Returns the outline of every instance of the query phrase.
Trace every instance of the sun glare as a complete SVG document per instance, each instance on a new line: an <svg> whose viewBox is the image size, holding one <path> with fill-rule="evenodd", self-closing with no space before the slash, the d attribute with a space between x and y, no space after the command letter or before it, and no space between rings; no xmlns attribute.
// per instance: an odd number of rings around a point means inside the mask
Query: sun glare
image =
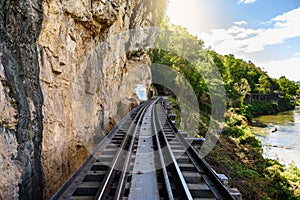
<svg viewBox="0 0 300 200"><path fill-rule="evenodd" d="M212 28L212 22L215 18L212 5L209 3L203 3L203 0L197 0L199 1L191 0L170 0L169 4L168 5L167 15L169 16L172 23L186 27L194 35L199 33L200 32L205 32Z"/></svg>

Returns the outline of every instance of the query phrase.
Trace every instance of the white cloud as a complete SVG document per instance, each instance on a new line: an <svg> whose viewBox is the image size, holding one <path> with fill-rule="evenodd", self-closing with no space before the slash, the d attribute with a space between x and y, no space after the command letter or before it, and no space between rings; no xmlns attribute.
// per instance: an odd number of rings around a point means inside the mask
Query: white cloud
<svg viewBox="0 0 300 200"><path fill-rule="evenodd" d="M238 52L245 52L249 49L254 48L255 44L249 44L246 42L249 38L253 38L260 34L263 30L257 30L235 26L233 26L228 29L215 29L211 31L211 34L202 34L198 37L202 38L207 46L210 46L219 53L224 54L238 54Z"/></svg>
<svg viewBox="0 0 300 200"><path fill-rule="evenodd" d="M300 58L299 56L297 57L293 57L289 59L281 60L276 60L270 61L266 63L255 63L259 66L264 68L268 73L271 77L279 78L279 77L284 75L285 76L290 79L296 81L300 81L300 76L299 78L300 70Z"/></svg>
<svg viewBox="0 0 300 200"><path fill-rule="evenodd" d="M236 54L239 52L249 53L258 52L264 50L267 45L273 45L283 43L287 39L296 37L300 36L300 20L298 20L300 15L300 7L298 8L278 16L272 19L273 27L264 29L254 29L238 26L238 24L245 24L245 22L235 22L235 25L227 29L215 29L211 31L211 34L200 34L199 36L204 40L207 45L211 46L218 52L222 54L232 53ZM233 50L230 53L229 50Z"/></svg>
<svg viewBox="0 0 300 200"><path fill-rule="evenodd" d="M246 25L249 24L245 21L237 21L235 22L234 23L234 24L240 26Z"/></svg>
<svg viewBox="0 0 300 200"><path fill-rule="evenodd" d="M293 55L293 57L300 57L300 52L295 52Z"/></svg>
<svg viewBox="0 0 300 200"><path fill-rule="evenodd" d="M243 43L250 44L248 48L244 51L249 52L254 52L264 50L265 46L269 45L273 45L277 44L282 43L287 39L296 37L300 36L300 22L298 19L300 15L300 7L298 8L293 10L276 17L272 19L274 26L271 28L266 29L261 31L257 36L249 38L243 41Z"/></svg>
<svg viewBox="0 0 300 200"><path fill-rule="evenodd" d="M252 57L251 60L255 62L255 57L253 58L251 54L265 50L266 46L280 44L291 38L300 37L300 7L290 11L276 17L266 22L269 28L261 28L259 29L247 28L247 24L243 22L235 22L234 25L226 29L215 29L211 30L211 34L202 33L198 37L204 40L206 46L210 46L217 52L224 55L227 54L233 54L237 57ZM290 59L280 60L274 60L267 63L256 63L257 66L264 67L272 77L277 77L284 75L293 80L300 80L300 52L295 52ZM274 25L270 27L270 22Z"/></svg>
<svg viewBox="0 0 300 200"><path fill-rule="evenodd" d="M239 5L240 3L249 4L256 2L256 0L240 0L238 1Z"/></svg>

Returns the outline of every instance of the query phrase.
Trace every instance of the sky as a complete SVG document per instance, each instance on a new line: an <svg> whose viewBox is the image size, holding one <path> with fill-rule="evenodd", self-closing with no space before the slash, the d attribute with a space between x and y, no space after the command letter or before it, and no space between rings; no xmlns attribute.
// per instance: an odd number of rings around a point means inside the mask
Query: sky
<svg viewBox="0 0 300 200"><path fill-rule="evenodd" d="M300 0L169 0L170 2L167 9L167 13L172 23L186 27L190 33L197 36L204 41L206 48L210 47L218 53L223 55L230 54L234 54L236 58L241 58L246 61L250 60L257 66L268 72L271 77L278 78L281 76L285 76L290 79L296 81L300 81Z"/></svg>

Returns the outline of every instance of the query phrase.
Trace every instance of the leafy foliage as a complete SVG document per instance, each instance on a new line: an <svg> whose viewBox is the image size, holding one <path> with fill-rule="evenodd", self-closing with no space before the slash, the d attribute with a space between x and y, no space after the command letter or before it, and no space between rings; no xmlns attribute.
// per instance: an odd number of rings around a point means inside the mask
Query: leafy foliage
<svg viewBox="0 0 300 200"><path fill-rule="evenodd" d="M198 38L189 34L186 28L169 24L168 18L165 18L162 23L162 27L159 38L157 43L157 47L150 52L150 55L152 63L167 65L174 70L183 75L192 87L197 97L201 113L201 117L198 113L191 113L199 122L199 129L205 129L205 123L200 123L209 121L211 109L211 93L213 93L215 98L221 101L223 100L224 105L226 104L226 100L225 96L218 92L218 89L224 87L221 77L216 76L216 70L214 70L214 63L211 57L203 47L203 41L198 39ZM182 88L182 84L175 78L171 78L169 79ZM156 86L158 91L164 91L160 86ZM222 112L222 108L214 110ZM218 107L218 104L214 105Z"/></svg>
<svg viewBox="0 0 300 200"><path fill-rule="evenodd" d="M226 115L226 122L227 122L222 135L218 143L206 158L207 161L220 173L224 173L229 177L231 187L237 187L243 195L243 199L300 199L300 190L297 188L300 183L300 171L296 166L294 162L287 167L285 167L276 160L267 159L263 158L261 152L262 152L261 143L251 131L247 125L247 122L244 116L235 113L234 109L230 109Z"/></svg>
<svg viewBox="0 0 300 200"><path fill-rule="evenodd" d="M189 34L186 28L170 24L167 17L162 22L161 27L167 29L161 31L160 39L155 49L150 52L152 62L166 65L180 73L187 79L193 88L197 96L200 107L200 115L191 114L199 121L199 137L205 135L206 127L209 123L211 119L211 96L209 88L216 88L221 85L225 87L227 98L227 109L226 118L222 136L220 138L218 143L206 158L209 163L220 173L224 173L229 177L231 186L236 187L243 193L243 199L299 199L300 170L293 164L286 168L277 161L263 158L262 153L262 146L260 141L251 131L248 125L254 115L263 114L274 113L292 108L291 101L296 92L300 93L300 86L284 77L277 79L270 78L267 73L257 67L250 61L235 58L234 55L220 55L214 51L205 49L203 41ZM268 93L281 92L283 97L277 102L257 101L245 102L246 94L253 93L270 94ZM172 98L172 102L177 110L175 114L180 115L179 109L181 105L176 102L176 98ZM217 69L221 76L220 79L206 79L217 72L212 69ZM219 98L225 98L220 95Z"/></svg>
<svg viewBox="0 0 300 200"><path fill-rule="evenodd" d="M292 81L288 79L284 76L283 76L279 78L278 83L279 86L281 91L282 92L284 97L291 99L292 99L294 95L296 95L297 90L298 88L295 82Z"/></svg>

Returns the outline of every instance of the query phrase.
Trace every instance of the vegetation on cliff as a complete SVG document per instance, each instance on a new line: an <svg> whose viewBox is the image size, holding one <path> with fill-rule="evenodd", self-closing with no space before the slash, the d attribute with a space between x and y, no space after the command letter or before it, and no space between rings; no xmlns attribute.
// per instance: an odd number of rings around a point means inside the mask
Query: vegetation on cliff
<svg viewBox="0 0 300 200"><path fill-rule="evenodd" d="M151 55L152 62L166 65L183 75L193 88L198 99L200 112L199 123L199 131L196 137L204 136L207 129L207 125L211 120L211 95L207 85L212 83L219 87L223 85L226 91L226 97L220 97L226 99L227 103L227 111L225 115L225 121L222 135L212 151L206 157L207 161L215 168L217 172L226 174L229 178L230 186L238 188L241 192L244 199L298 199L300 195L298 187L300 183L300 172L294 164L284 168L278 161L263 158L262 153L262 146L260 142L251 131L248 124L254 115L265 114L271 110L275 112L293 108L292 100L297 91L298 87L295 82L291 81L284 77L277 79L270 78L267 73L250 61L235 58L234 55L221 55L210 49L204 49L204 45L203 41L194 36L190 35L186 29L177 25L169 24L167 17L162 23L163 28L156 49L152 50ZM247 101L246 95L251 94L280 94L278 101ZM212 72L216 67L221 76L221 80L212 80L204 77ZM180 113L180 106L173 97L172 101L178 114ZM168 90L157 84L155 87L162 92ZM174 84L180 84L174 80Z"/></svg>
<svg viewBox="0 0 300 200"><path fill-rule="evenodd" d="M263 158L262 153L261 143L254 135L251 131L244 116L235 113L233 110L229 110L226 114L226 124L221 137L219 139L218 143L205 159L212 165L217 172L226 174L229 178L230 186L238 188L243 195L243 199L247 199L251 200L256 199L300 199L300 191L298 187L300 180L300 170L296 167L295 162L286 167L280 164L277 160L267 159Z"/></svg>

